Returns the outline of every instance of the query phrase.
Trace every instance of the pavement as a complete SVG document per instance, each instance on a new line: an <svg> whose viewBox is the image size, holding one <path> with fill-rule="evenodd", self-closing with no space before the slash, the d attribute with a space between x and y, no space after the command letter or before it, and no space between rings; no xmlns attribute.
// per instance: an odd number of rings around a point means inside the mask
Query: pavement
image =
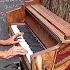
<svg viewBox="0 0 70 70"><path fill-rule="evenodd" d="M6 12L14 9L21 6L23 2L20 0L0 0L0 39L7 39L9 37L8 30L8 26L6 22ZM19 70L17 67L17 63L21 62L20 61L16 56L15 58L13 58L6 60L2 59L4 60L0 60L0 70ZM11 47L7 46L0 46L0 51L4 51L9 49ZM17 62L16 64L14 63Z"/></svg>

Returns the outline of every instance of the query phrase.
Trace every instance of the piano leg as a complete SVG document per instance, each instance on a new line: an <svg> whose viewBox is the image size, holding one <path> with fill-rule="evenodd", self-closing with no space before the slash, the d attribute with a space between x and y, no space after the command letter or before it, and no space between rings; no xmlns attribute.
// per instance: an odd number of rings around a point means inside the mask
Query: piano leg
<svg viewBox="0 0 70 70"><path fill-rule="evenodd" d="M39 54L36 58L36 62L37 70L42 70L42 56L40 55Z"/></svg>
<svg viewBox="0 0 70 70"><path fill-rule="evenodd" d="M42 70L42 57L43 56L39 55L33 59L32 62L32 70Z"/></svg>

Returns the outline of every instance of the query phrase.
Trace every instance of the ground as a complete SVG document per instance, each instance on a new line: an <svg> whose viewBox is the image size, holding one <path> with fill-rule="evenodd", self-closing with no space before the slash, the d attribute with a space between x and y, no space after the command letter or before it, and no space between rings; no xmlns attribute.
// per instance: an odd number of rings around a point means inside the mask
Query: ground
<svg viewBox="0 0 70 70"><path fill-rule="evenodd" d="M10 10L14 9L20 6L22 5L20 4L24 3L20 0L0 0L0 39L7 39L9 37L8 32L8 27L6 21L6 17L5 19L6 15L6 12ZM15 60L15 58L11 58L13 59L5 60L0 60L0 70L16 70L17 67L14 62L17 62L15 61L19 62L19 59ZM3 50L1 51L7 50L11 47L5 46L0 46L0 51Z"/></svg>

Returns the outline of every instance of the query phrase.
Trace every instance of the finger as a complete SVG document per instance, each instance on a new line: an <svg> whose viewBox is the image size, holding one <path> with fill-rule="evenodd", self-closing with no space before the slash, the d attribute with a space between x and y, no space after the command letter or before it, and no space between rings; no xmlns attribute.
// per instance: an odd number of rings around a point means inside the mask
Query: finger
<svg viewBox="0 0 70 70"><path fill-rule="evenodd" d="M22 52L18 52L18 55L26 55L28 53L26 52L20 51Z"/></svg>
<svg viewBox="0 0 70 70"><path fill-rule="evenodd" d="M19 41L15 41L11 44L15 44L19 43Z"/></svg>
<svg viewBox="0 0 70 70"><path fill-rule="evenodd" d="M17 39L21 39L23 37L24 33L20 33L22 34L18 36Z"/></svg>
<svg viewBox="0 0 70 70"><path fill-rule="evenodd" d="M27 51L25 49L21 48L16 48L16 51L19 52L26 52L27 54Z"/></svg>
<svg viewBox="0 0 70 70"><path fill-rule="evenodd" d="M22 35L22 33L18 33L14 35L13 38L13 39L17 38L17 37Z"/></svg>
<svg viewBox="0 0 70 70"><path fill-rule="evenodd" d="M27 52L25 51L12 51L14 52L5 59L8 59L15 56L23 56L27 54Z"/></svg>
<svg viewBox="0 0 70 70"><path fill-rule="evenodd" d="M18 55L16 56L20 55L24 55L28 53L27 52L26 50L18 49L14 51L13 55Z"/></svg>
<svg viewBox="0 0 70 70"><path fill-rule="evenodd" d="M23 53L25 53L26 55L27 51L21 50L16 50L16 52Z"/></svg>
<svg viewBox="0 0 70 70"><path fill-rule="evenodd" d="M14 34L16 35L12 36L13 39L17 38L19 35L20 34Z"/></svg>
<svg viewBox="0 0 70 70"><path fill-rule="evenodd" d="M70 40L66 40L61 43L70 43Z"/></svg>
<svg viewBox="0 0 70 70"><path fill-rule="evenodd" d="M14 49L17 50L21 50L25 52L27 52L25 49L20 46L14 46Z"/></svg>
<svg viewBox="0 0 70 70"><path fill-rule="evenodd" d="M21 48L17 48L17 47L13 50L18 51L25 51L25 50Z"/></svg>

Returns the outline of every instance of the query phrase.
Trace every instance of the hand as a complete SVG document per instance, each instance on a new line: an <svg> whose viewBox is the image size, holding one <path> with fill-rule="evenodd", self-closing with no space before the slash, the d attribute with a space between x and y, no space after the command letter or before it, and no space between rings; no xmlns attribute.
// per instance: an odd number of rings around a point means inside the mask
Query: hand
<svg viewBox="0 0 70 70"><path fill-rule="evenodd" d="M28 52L21 47L19 46L15 46L9 49L9 50L5 52L5 54L4 58L7 59L11 58L15 56L19 56L24 55Z"/></svg>
<svg viewBox="0 0 70 70"><path fill-rule="evenodd" d="M22 33L19 33L15 35L6 40L6 45L9 45L18 43L20 41L15 40L16 38L22 35Z"/></svg>
<svg viewBox="0 0 70 70"><path fill-rule="evenodd" d="M61 43L70 43L70 40L66 40Z"/></svg>

